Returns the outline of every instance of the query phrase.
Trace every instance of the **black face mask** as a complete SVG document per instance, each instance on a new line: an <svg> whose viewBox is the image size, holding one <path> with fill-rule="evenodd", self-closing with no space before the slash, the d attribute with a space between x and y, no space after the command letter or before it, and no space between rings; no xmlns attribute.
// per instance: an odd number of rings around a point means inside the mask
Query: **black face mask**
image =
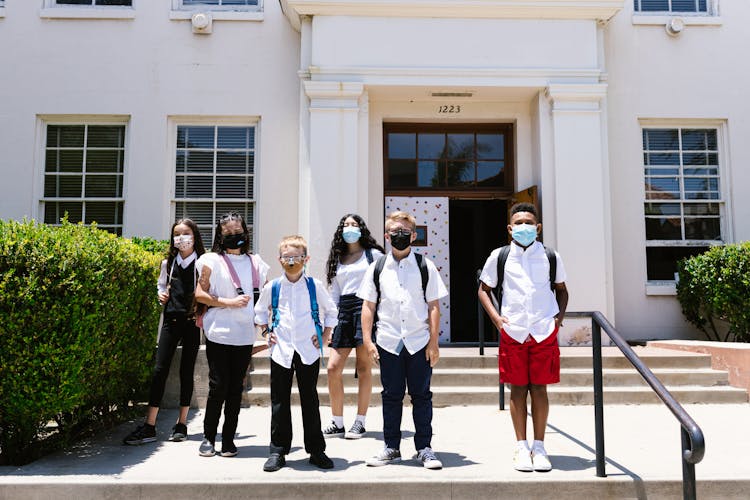
<svg viewBox="0 0 750 500"><path fill-rule="evenodd" d="M240 233L242 234L223 235L223 247L226 249L239 249L245 244L247 237L247 233Z"/></svg>
<svg viewBox="0 0 750 500"><path fill-rule="evenodd" d="M406 249L410 246L411 242L411 233L405 235L402 231L398 231L395 235L391 233L390 238L391 244L396 250L402 251Z"/></svg>

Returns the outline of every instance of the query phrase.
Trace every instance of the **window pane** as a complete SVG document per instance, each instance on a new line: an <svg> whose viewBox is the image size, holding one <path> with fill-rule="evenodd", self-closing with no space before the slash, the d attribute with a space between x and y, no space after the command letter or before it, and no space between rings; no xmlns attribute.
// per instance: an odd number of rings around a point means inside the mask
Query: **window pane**
<svg viewBox="0 0 750 500"><path fill-rule="evenodd" d="M657 175L674 175L676 176L680 174L679 168L646 168L644 173L648 176Z"/></svg>
<svg viewBox="0 0 750 500"><path fill-rule="evenodd" d="M249 161L248 152L229 152L219 151L217 154L217 165L216 169L217 173L250 173L248 167Z"/></svg>
<svg viewBox="0 0 750 500"><path fill-rule="evenodd" d="M59 150L59 162L58 166L60 172L83 172L83 150Z"/></svg>
<svg viewBox="0 0 750 500"><path fill-rule="evenodd" d="M439 159L443 157L445 146L445 134L440 134L422 133L418 135L419 151L419 159Z"/></svg>
<svg viewBox="0 0 750 500"><path fill-rule="evenodd" d="M123 171L124 151L120 150L87 150L86 165L86 172L115 172L120 173Z"/></svg>
<svg viewBox="0 0 750 500"><path fill-rule="evenodd" d="M680 203L645 203L645 211L647 215L655 215L676 216L680 217Z"/></svg>
<svg viewBox="0 0 750 500"><path fill-rule="evenodd" d="M669 9L668 0L641 0L641 11L668 11Z"/></svg>
<svg viewBox="0 0 750 500"><path fill-rule="evenodd" d="M177 219L184 218L190 218L200 226L207 226L212 227L215 223L215 219L213 211L213 202L177 202L175 210L175 215ZM205 244L210 246L210 241L204 241Z"/></svg>
<svg viewBox="0 0 750 500"><path fill-rule="evenodd" d="M97 197L120 197L122 194L122 186L121 177L117 175L87 175L86 177L84 197L88 198Z"/></svg>
<svg viewBox="0 0 750 500"><path fill-rule="evenodd" d="M186 153L187 171L193 173L213 173L213 167L214 153L210 151L206 152L200 151L187 151Z"/></svg>
<svg viewBox="0 0 750 500"><path fill-rule="evenodd" d="M416 134L410 133L390 133L388 136L388 157L392 159L411 159L416 158Z"/></svg>
<svg viewBox="0 0 750 500"><path fill-rule="evenodd" d="M677 269L677 262L681 259L700 254L708 250L708 247L646 247L647 263L647 280L674 280Z"/></svg>
<svg viewBox="0 0 750 500"><path fill-rule="evenodd" d="M678 240L682 239L681 224L680 218L657 218L647 217L645 221L646 227L646 240Z"/></svg>
<svg viewBox="0 0 750 500"><path fill-rule="evenodd" d="M85 128L83 125L67 126L63 126L49 125L47 128L48 133L47 142L47 147L83 147L84 143L84 134Z"/></svg>
<svg viewBox="0 0 750 500"><path fill-rule="evenodd" d="M475 178L475 163L472 161L465 162L459 161L448 161L447 186L464 186L474 184Z"/></svg>
<svg viewBox="0 0 750 500"><path fill-rule="evenodd" d="M216 198L252 198L253 193L252 186L252 177L224 176L216 176Z"/></svg>
<svg viewBox="0 0 750 500"><path fill-rule="evenodd" d="M176 193L178 197L194 198L213 198L213 178L210 176L186 176L185 179L184 190L182 193L179 187Z"/></svg>
<svg viewBox="0 0 750 500"><path fill-rule="evenodd" d="M500 134L477 134L476 138L477 142L477 159L491 159L500 160L504 159L504 135Z"/></svg>
<svg viewBox="0 0 750 500"><path fill-rule="evenodd" d="M720 215L720 208L718 203L686 203L684 206L684 213L687 215Z"/></svg>
<svg viewBox="0 0 750 500"><path fill-rule="evenodd" d="M88 128L88 133L87 148L121 148L124 144L124 126L106 126L90 125Z"/></svg>
<svg viewBox="0 0 750 500"><path fill-rule="evenodd" d="M477 163L477 180L479 184L484 187L489 186L504 186L504 176L503 174L504 162L498 161L491 162L489 161L481 161Z"/></svg>
<svg viewBox="0 0 750 500"><path fill-rule="evenodd" d="M213 149L214 145L214 127L210 126L184 127L185 139L184 137L185 147L192 148Z"/></svg>
<svg viewBox="0 0 750 500"><path fill-rule="evenodd" d="M420 161L418 165L418 187L439 187L443 185L443 182L441 182L439 165L437 161Z"/></svg>
<svg viewBox="0 0 750 500"><path fill-rule="evenodd" d="M69 222L74 222L76 223L82 221L82 202L45 202L45 223L50 224L59 224L61 219L67 214Z"/></svg>
<svg viewBox="0 0 750 500"><path fill-rule="evenodd" d="M245 149L249 148L249 136L252 129L245 127L218 127L217 136L217 148L240 149Z"/></svg>
<svg viewBox="0 0 750 500"><path fill-rule="evenodd" d="M416 160L390 160L388 166L388 187L412 187L415 185L416 177Z"/></svg>
<svg viewBox="0 0 750 500"><path fill-rule="evenodd" d="M447 134L447 141L448 145L447 150L447 158L452 159L472 159L474 156L474 134Z"/></svg>
<svg viewBox="0 0 750 500"><path fill-rule="evenodd" d="M87 224L94 222L101 225L122 224L119 206L122 202L86 202L85 207L86 217L84 222Z"/></svg>
<svg viewBox="0 0 750 500"><path fill-rule="evenodd" d="M73 197L78 198L82 197L82 177L75 175L73 176L59 176L58 181L58 192L53 196L58 197Z"/></svg>
<svg viewBox="0 0 750 500"><path fill-rule="evenodd" d="M721 240L720 219L716 217L695 218L685 217L685 225L686 239L705 240Z"/></svg>
<svg viewBox="0 0 750 500"><path fill-rule="evenodd" d="M253 6L258 5L258 0L183 0L183 5L187 6L196 5L217 5L232 6Z"/></svg>
<svg viewBox="0 0 750 500"><path fill-rule="evenodd" d="M679 153L644 153L644 163L649 166L668 165L680 165L680 157Z"/></svg>
<svg viewBox="0 0 750 500"><path fill-rule="evenodd" d="M695 0L672 0L672 11L677 12L698 12L698 7Z"/></svg>
<svg viewBox="0 0 750 500"><path fill-rule="evenodd" d="M679 145L678 133L677 129L644 129L643 136L644 150L679 150Z"/></svg>

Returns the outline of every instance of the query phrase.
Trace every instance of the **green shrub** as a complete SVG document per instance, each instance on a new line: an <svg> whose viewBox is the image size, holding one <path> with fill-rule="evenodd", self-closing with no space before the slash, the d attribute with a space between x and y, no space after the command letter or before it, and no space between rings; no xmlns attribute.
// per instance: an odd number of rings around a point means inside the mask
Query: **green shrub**
<svg viewBox="0 0 750 500"><path fill-rule="evenodd" d="M686 319L702 331L709 340L750 342L750 241L739 244L713 247L703 254L683 260L679 266L679 281L677 285L677 296ZM717 325L717 320L726 323L728 330Z"/></svg>
<svg viewBox="0 0 750 500"><path fill-rule="evenodd" d="M153 238L145 237L134 237L130 240L135 244L148 252L156 254L160 256L165 256L169 248L169 241L165 240L157 240Z"/></svg>
<svg viewBox="0 0 750 500"><path fill-rule="evenodd" d="M33 458L35 447L44 436L49 422L57 421L59 435L71 434L76 426L109 418L116 409L122 409L142 391L152 366L159 306L155 298L155 286L160 258L129 241L93 227L64 222L59 228L28 221L0 221L0 432L0 463L22 463Z"/></svg>

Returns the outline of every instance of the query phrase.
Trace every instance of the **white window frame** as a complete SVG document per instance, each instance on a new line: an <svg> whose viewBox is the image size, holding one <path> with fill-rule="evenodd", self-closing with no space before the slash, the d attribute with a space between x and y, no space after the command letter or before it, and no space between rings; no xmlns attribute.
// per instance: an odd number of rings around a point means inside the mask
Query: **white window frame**
<svg viewBox="0 0 750 500"><path fill-rule="evenodd" d="M38 115L37 120L37 140L39 155L36 164L36 197L37 203L36 220L45 221L45 213L44 206L46 201L57 202L66 200L59 198L46 198L44 191L48 126L65 126L96 125L125 126L123 149L125 153L124 155L122 179L122 196L112 198L80 198L72 199L68 201L92 201L119 202L123 203L123 217L119 224L113 226L121 228L121 234L125 234L127 214L124 206L127 201L129 163L130 159L129 149L130 139L130 116L126 115ZM108 228L110 225L104 224Z"/></svg>
<svg viewBox="0 0 750 500"><path fill-rule="evenodd" d="M664 27L673 19L677 17L681 19L684 25L689 26L721 26L723 21L719 14L719 0L707 0L708 12L658 11L641 11L635 10L634 0L628 0L633 11L631 20L633 25L656 26Z"/></svg>
<svg viewBox="0 0 750 500"><path fill-rule="evenodd" d="M50 19L134 19L136 6L138 0L132 0L132 6L98 5L70 5L58 4L56 0L44 0L44 4L40 12L40 18Z"/></svg>
<svg viewBox="0 0 750 500"><path fill-rule="evenodd" d="M190 20L195 12L210 12L213 20L224 21L263 21L264 17L264 0L258 0L258 6L227 6L205 5L183 5L183 0L172 0L172 5L170 15L170 19L175 21Z"/></svg>
<svg viewBox="0 0 750 500"><path fill-rule="evenodd" d="M170 117L169 125L170 141L169 172L170 172L169 195L171 208L169 220L164 221L164 232L168 232L169 228L176 217L176 204L182 202L213 203L213 220L210 228L212 235L216 225L216 219L221 214L216 211L216 203L249 203L253 205L253 219L245 221L252 233L251 248L253 252L257 252L259 233L258 215L259 199L259 153L259 117L196 116L194 117ZM253 127L255 136L253 149L254 156L252 198L248 199L228 198L177 198L175 189L177 176L175 162L177 151L177 133L179 127L192 127L190 126L213 127ZM211 247L213 240L203 241L207 249ZM205 223L198 226L205 227Z"/></svg>
<svg viewBox="0 0 750 500"><path fill-rule="evenodd" d="M643 129L716 129L717 139L719 189L719 199L704 201L719 204L720 231L721 240L647 240L644 226L644 243L644 277L646 269L646 247L668 247L711 246L722 245L733 240L733 235L731 231L730 212L731 200L729 196L731 183L731 171L729 167L726 125L726 120L691 120L669 119L640 119L639 124L639 139L638 148L640 160L640 174L644 188L642 192L642 216L645 224L646 217L645 208L646 203L655 201L646 198L645 181L645 170L646 166L643 160ZM676 295L676 280L648 280L646 275L646 295ZM684 174L680 173L680 183L683 179ZM683 204L685 200L681 198L678 203Z"/></svg>

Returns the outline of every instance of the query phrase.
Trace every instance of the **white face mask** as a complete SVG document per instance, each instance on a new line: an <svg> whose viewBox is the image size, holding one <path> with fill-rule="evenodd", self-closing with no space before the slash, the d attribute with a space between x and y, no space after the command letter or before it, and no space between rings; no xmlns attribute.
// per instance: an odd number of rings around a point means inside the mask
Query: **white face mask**
<svg viewBox="0 0 750 500"><path fill-rule="evenodd" d="M174 246L179 250L187 250L193 247L193 235L179 235L173 237Z"/></svg>

